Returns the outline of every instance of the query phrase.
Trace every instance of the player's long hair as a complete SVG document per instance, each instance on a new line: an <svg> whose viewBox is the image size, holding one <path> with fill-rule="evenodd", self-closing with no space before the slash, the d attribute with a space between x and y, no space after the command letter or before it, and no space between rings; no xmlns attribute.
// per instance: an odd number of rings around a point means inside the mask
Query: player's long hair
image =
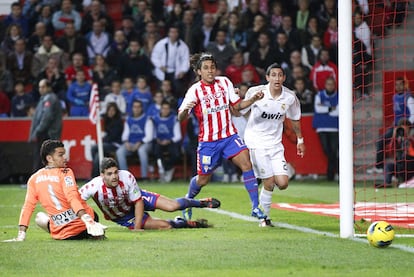
<svg viewBox="0 0 414 277"><path fill-rule="evenodd" d="M216 66L217 68L217 63L213 55L209 53L196 53L190 57L190 65L192 68L196 76L196 78L195 82L199 81L200 79L200 77L198 73L196 72L200 69L201 69L202 62L205 61L209 60L213 62Z"/></svg>

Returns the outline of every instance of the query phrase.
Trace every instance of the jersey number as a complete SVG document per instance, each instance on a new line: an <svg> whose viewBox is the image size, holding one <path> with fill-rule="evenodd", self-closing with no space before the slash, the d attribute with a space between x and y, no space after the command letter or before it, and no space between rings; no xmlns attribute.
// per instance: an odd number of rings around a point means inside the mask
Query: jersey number
<svg viewBox="0 0 414 277"><path fill-rule="evenodd" d="M48 187L48 191L52 201L55 205L57 210L62 210L62 206L55 193L53 189L52 185L49 184Z"/></svg>

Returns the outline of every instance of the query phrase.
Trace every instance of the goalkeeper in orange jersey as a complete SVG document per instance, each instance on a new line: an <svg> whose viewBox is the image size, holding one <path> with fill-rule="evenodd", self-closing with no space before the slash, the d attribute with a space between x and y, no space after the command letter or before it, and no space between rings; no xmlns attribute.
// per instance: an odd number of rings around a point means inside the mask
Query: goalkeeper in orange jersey
<svg viewBox="0 0 414 277"><path fill-rule="evenodd" d="M47 213L39 212L36 217L36 223L43 229L50 232L52 238L58 240L77 240L89 238L103 238L106 227L98 222L97 216L92 209L80 196L74 175L71 169L66 167L67 160L63 143L57 140L47 140L42 143L40 151L40 157L45 167L39 170L30 177L28 181L26 196L20 215L18 236L5 242L18 241L24 241L31 217L38 201Z"/></svg>

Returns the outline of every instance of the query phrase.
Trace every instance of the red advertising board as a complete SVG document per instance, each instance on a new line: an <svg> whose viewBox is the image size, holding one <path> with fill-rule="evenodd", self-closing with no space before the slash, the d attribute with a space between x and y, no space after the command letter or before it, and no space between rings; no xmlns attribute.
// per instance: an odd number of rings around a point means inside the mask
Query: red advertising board
<svg viewBox="0 0 414 277"><path fill-rule="evenodd" d="M81 179L89 179L91 171L91 147L96 144L96 130L94 125L87 119L77 119L65 118L63 122L63 127L62 140L66 149L69 162L69 166L73 169L77 177ZM302 121L302 132L305 139L306 149L306 154L304 158L301 158L296 155L296 139L291 141L289 136L284 135L285 154L286 158L294 167L298 174L325 174L326 170L326 158L322 151L318 137L312 127L312 116L303 116ZM0 146L2 142L26 142L28 138L31 121L28 119L18 119L14 120L8 119L0 119Z"/></svg>

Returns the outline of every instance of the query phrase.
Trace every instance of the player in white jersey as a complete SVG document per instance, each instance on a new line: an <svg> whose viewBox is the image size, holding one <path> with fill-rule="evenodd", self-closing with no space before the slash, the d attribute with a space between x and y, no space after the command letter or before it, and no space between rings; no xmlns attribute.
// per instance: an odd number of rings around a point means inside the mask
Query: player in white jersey
<svg viewBox="0 0 414 277"><path fill-rule="evenodd" d="M101 164L101 172L100 176L94 178L79 189L82 199L85 200L92 198L104 214L105 219L113 221L132 230L153 229L188 228L204 228L209 227L207 220L203 219L193 221L177 218L174 220L165 220L152 218L146 211L153 211L156 209L171 212L185 209L189 207L206 208L218 208L221 202L214 198L207 198L199 200L183 198L171 199L156 193L140 189L136 182L135 178L129 171L123 170L119 170L117 162L112 158L104 158Z"/></svg>
<svg viewBox="0 0 414 277"><path fill-rule="evenodd" d="M261 206L268 217L269 215L273 190L276 185L281 190L288 188L288 167L284 155L284 147L282 143L283 123L286 117L291 120L292 127L297 137L297 154L303 158L305 151L304 140L302 136L300 122L301 114L300 103L294 92L282 85L286 78L284 71L280 65L276 63L269 66L266 72L266 78L268 84L251 87L246 94L245 99L251 99L260 91L264 93L264 97L240 112L249 116L244 135L245 142L250 151L250 155L256 177L263 180L263 186L259 197ZM261 222L261 226L273 226L269 217Z"/></svg>
<svg viewBox="0 0 414 277"><path fill-rule="evenodd" d="M229 159L242 170L244 186L248 192L252 205L252 210L251 215L261 219L265 218L263 211L259 208L258 191L257 181L253 171L249 156L248 150L242 139L238 136L237 131L232 122L231 117L231 109L240 110L246 108L263 97L263 93L259 91L257 94L251 96L249 100L241 100L239 96L235 93L232 82L226 77L220 76L216 76L217 65L214 57L210 54L205 53L203 54L196 54L191 57L191 63L194 71L200 79L189 88L181 105L179 108L178 117L180 121L187 119L189 114L193 112L198 121L200 130L199 135L199 143L197 151L197 173L199 174L191 179L186 197L193 199L210 180L212 174L217 166L221 164L222 159ZM184 214L186 218L191 218L191 209L187 209Z"/></svg>

